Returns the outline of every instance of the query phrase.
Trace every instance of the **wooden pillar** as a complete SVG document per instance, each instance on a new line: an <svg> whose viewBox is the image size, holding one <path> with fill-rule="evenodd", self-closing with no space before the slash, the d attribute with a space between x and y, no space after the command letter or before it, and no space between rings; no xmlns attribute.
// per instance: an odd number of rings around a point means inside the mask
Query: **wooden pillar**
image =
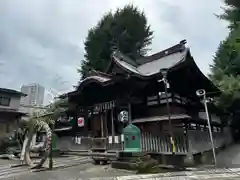
<svg viewBox="0 0 240 180"><path fill-rule="evenodd" d="M108 111L110 110L105 110L104 113L103 126L104 124L104 136L108 137L108 125L107 127L108 123Z"/></svg>
<svg viewBox="0 0 240 180"><path fill-rule="evenodd" d="M112 143L115 143L115 134L114 121L114 108L112 108L111 111L111 127L112 131L111 129L112 133Z"/></svg>
<svg viewBox="0 0 240 180"><path fill-rule="evenodd" d="M104 137L104 131L103 126L104 128L103 123L103 113L102 111L100 115L101 121L101 137Z"/></svg>
<svg viewBox="0 0 240 180"><path fill-rule="evenodd" d="M132 122L132 114L131 110L132 112L131 104L131 100L129 97L128 108L128 120L130 125Z"/></svg>
<svg viewBox="0 0 240 180"><path fill-rule="evenodd" d="M161 101L160 98L160 94L159 96L160 90L158 86L157 85L156 93L157 91L157 96L158 104L159 106ZM146 96L146 100L147 102L147 98Z"/></svg>
<svg viewBox="0 0 240 180"><path fill-rule="evenodd" d="M189 144L188 130L188 126L189 127L187 122L184 122L184 129L185 141L186 147L185 145L187 152L187 154L190 154L188 153L192 151L191 150Z"/></svg>
<svg viewBox="0 0 240 180"><path fill-rule="evenodd" d="M84 118L84 128L83 126L84 130L83 129L84 133L84 135L85 137L88 133L88 124L85 122L88 122L89 118L88 120L89 113L88 115L88 108L86 107L85 106L83 114Z"/></svg>

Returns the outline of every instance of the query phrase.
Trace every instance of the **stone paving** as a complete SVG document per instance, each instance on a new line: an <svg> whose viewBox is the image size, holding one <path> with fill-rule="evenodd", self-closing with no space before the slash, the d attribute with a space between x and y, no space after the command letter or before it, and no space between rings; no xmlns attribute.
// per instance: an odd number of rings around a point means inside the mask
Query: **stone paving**
<svg viewBox="0 0 240 180"><path fill-rule="evenodd" d="M198 179L221 180L233 180L240 179L240 145L234 145L225 151L218 154L217 159L218 165L218 169L208 167L204 169L191 171L166 173L149 175L134 175L134 172L128 171L117 170L113 169L108 166L93 165L90 163L80 163L85 161L87 157L75 156L70 157L66 158L60 158L54 161L54 166L61 167L63 164L68 166L68 168L60 169L56 169L51 171L33 172L26 167L11 168L8 164L16 164L16 161L12 160L0 160L0 179L9 180L17 179L20 180L31 180L35 179L40 180L83 180L87 179L94 180L108 180L112 179L121 180L153 179L160 180L189 180Z"/></svg>
<svg viewBox="0 0 240 180"><path fill-rule="evenodd" d="M1 179L7 180L11 180L15 179L22 180L70 180L87 179L91 178L100 177L108 179L110 179L113 177L119 177L128 175L132 175L134 173L123 171L117 171L112 169L107 166L99 166L93 165L90 163L85 163L83 164L66 168L62 169L58 169L50 171L33 172L29 173L20 174L16 176L5 177Z"/></svg>
<svg viewBox="0 0 240 180"><path fill-rule="evenodd" d="M212 179L220 180L236 178L240 178L240 169L238 168L235 169L214 169L202 171L194 171L192 172L188 171L180 172L166 173L156 174L140 175L136 175L113 177L110 178L112 180L135 180L139 179L148 180L154 180L152 179L159 180L184 180L203 179L207 179L214 180ZM109 178L110 177L97 177L93 178L90 178L90 180L109 180ZM85 178L80 178L77 180L85 180Z"/></svg>
<svg viewBox="0 0 240 180"><path fill-rule="evenodd" d="M32 170L30 167L26 166L17 166L15 165L20 165L20 161L6 160L1 160L0 170L0 179L3 179L10 178L14 179L19 176L24 175L33 174L37 175L35 174L37 173L33 172L37 170ZM58 158L54 158L54 168L58 168L69 167L75 166L80 164L89 163L90 161L89 157L73 156L72 157ZM48 163L46 163L45 166L46 168L48 165ZM16 167L13 167L14 166Z"/></svg>
<svg viewBox="0 0 240 180"><path fill-rule="evenodd" d="M229 147L224 151L220 152L217 156L217 166L221 168L223 167L234 168L240 168L240 144L237 144L233 145Z"/></svg>
<svg viewBox="0 0 240 180"><path fill-rule="evenodd" d="M90 163L85 163L79 165L67 168L50 171L44 171L35 173L31 173L19 174L16 176L5 177L0 179L10 180L16 178L19 180L34 180L32 179L40 180L44 179L45 180L112 180L135 180L139 179L152 180L154 179L159 180L189 180L198 179L221 180L240 179L240 168L225 169L211 169L200 171L193 171L175 172L158 174L140 175L136 175L129 171L115 170L107 166L93 165Z"/></svg>

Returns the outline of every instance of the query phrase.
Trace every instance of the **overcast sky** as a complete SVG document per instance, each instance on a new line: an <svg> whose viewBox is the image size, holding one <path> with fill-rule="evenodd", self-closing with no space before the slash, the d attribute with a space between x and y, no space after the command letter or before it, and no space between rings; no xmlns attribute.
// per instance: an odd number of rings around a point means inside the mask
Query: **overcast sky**
<svg viewBox="0 0 240 180"><path fill-rule="evenodd" d="M212 57L220 41L224 39L228 33L226 22L217 19L214 14L221 14L222 0L150 0L137 0L133 1L123 0L0 0L0 87L11 88L18 90L22 84L34 83L38 83L42 85L47 89L51 88L56 91L63 92L70 90L76 83L79 78L76 68L80 65L84 52L83 43L89 29L94 26L104 13L122 6L128 3L132 3L145 12L154 34L153 45L150 47L152 52L156 52L175 44L181 40L186 39L191 49L192 54L200 68L205 74L209 72L209 66L212 62Z"/></svg>

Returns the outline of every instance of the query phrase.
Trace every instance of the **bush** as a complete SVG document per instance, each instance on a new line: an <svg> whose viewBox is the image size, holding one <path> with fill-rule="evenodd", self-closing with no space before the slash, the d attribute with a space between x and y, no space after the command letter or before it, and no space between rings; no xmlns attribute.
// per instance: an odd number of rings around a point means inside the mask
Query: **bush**
<svg viewBox="0 0 240 180"><path fill-rule="evenodd" d="M151 157L150 155L146 155L142 157L137 157L136 159L132 161L133 166L136 166L133 168L137 170L137 173L153 173L157 167L158 163L158 161L152 158Z"/></svg>
<svg viewBox="0 0 240 180"><path fill-rule="evenodd" d="M15 139L11 137L6 137L3 139L2 140L0 147L0 152L3 153L8 153L9 148L12 147L18 147L18 141Z"/></svg>

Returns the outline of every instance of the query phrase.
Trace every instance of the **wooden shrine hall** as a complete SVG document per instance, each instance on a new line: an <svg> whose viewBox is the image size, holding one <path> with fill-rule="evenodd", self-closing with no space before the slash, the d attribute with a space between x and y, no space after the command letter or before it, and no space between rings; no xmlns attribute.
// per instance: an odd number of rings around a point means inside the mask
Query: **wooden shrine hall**
<svg viewBox="0 0 240 180"><path fill-rule="evenodd" d="M205 117L204 107L196 93L197 90L204 89L208 97L214 97L220 94L219 90L199 69L190 53L190 49L186 47L185 39L178 44L164 50L155 54L137 59L132 59L117 50L112 54L110 64L105 72L101 72L93 70L88 77L83 80L79 85L76 90L67 94L69 102L76 105L83 113L78 114L78 116L83 116L86 121L85 126L78 129L82 132L82 136L90 136L93 138L101 138L105 140L102 146L105 150L120 150L123 148L124 140L122 133L123 128L128 124L133 124L140 129L141 151L160 154L171 154L173 150L171 147L170 137L174 138L175 148L174 153L180 155L195 154L206 151L211 150L206 115ZM229 141L230 136L225 131L218 117L218 110L211 105L210 114L215 148L219 147ZM128 118L119 118L122 112L126 113Z"/></svg>

